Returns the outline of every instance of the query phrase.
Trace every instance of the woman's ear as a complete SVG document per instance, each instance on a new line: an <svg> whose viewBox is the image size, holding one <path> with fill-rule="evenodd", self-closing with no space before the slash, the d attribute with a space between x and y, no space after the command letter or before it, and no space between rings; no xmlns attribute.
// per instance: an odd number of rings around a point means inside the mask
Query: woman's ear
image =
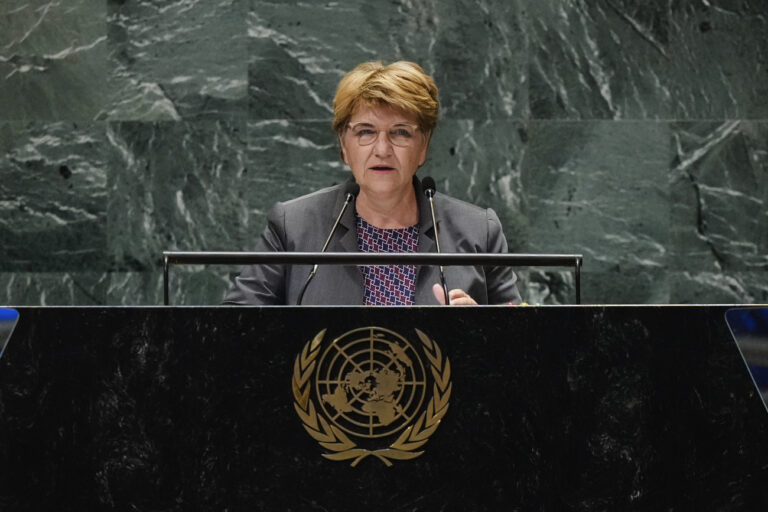
<svg viewBox="0 0 768 512"><path fill-rule="evenodd" d="M347 160L345 148L342 139L341 135L339 133L338 137L338 141L340 150L340 156L342 160L343 161L349 165L348 161Z"/></svg>
<svg viewBox="0 0 768 512"><path fill-rule="evenodd" d="M425 138L425 142L421 153L419 163L419 167L425 163L429 146L431 139L432 132L430 131L424 134Z"/></svg>

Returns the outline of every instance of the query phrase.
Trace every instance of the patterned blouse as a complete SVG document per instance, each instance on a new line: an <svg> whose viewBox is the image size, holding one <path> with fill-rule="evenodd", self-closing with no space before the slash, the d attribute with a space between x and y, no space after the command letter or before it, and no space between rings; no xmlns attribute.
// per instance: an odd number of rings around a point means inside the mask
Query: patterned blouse
<svg viewBox="0 0 768 512"><path fill-rule="evenodd" d="M363 266L365 297L364 305L410 305L414 304L416 269L415 265ZM401 252L416 252L418 244L418 224L402 229L383 229L373 226L357 215L357 225L358 245L361 252L382 252L386 253Z"/></svg>

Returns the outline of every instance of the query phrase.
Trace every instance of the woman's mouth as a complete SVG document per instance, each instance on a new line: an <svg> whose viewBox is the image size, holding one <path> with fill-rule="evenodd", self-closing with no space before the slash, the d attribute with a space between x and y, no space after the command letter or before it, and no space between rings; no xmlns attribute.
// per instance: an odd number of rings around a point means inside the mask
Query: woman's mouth
<svg viewBox="0 0 768 512"><path fill-rule="evenodd" d="M370 168L371 170L376 171L384 172L389 171L393 171L394 169L395 168L383 165L378 165L380 166L374 166Z"/></svg>

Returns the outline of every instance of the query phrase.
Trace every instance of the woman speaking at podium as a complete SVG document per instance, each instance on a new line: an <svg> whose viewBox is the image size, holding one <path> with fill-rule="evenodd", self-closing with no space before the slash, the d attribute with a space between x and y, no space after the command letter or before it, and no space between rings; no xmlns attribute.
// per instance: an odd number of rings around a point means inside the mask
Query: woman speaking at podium
<svg viewBox="0 0 768 512"><path fill-rule="evenodd" d="M363 63L344 76L338 86L334 102L333 128L337 134L343 160L351 169L355 181L323 189L302 197L276 204L268 214L268 224L261 236L257 251L319 252L342 211L338 226L326 248L330 252L437 252L434 227L429 203L416 172L426 159L430 140L438 118L438 89L432 78L415 63L401 61L385 66L378 62ZM228 304L274 304L381 305L425 305L446 303L438 267L406 265L364 267L332 265L322 266L308 285L308 265L249 265L241 269L224 301ZM508 249L499 219L493 210L478 207L442 194L433 197L437 218L440 250L447 253L506 253ZM515 274L509 267L450 267L444 269L450 303L456 305L520 303Z"/></svg>

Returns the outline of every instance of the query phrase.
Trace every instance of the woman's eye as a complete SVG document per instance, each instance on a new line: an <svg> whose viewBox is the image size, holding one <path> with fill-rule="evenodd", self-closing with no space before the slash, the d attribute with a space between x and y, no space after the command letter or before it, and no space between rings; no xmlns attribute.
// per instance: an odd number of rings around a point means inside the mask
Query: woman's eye
<svg viewBox="0 0 768 512"><path fill-rule="evenodd" d="M364 136L371 135L375 133L373 130L365 128L360 128L356 133L357 136Z"/></svg>
<svg viewBox="0 0 768 512"><path fill-rule="evenodd" d="M408 138L412 136L411 132L408 130L404 128L394 129L390 134L395 136Z"/></svg>

